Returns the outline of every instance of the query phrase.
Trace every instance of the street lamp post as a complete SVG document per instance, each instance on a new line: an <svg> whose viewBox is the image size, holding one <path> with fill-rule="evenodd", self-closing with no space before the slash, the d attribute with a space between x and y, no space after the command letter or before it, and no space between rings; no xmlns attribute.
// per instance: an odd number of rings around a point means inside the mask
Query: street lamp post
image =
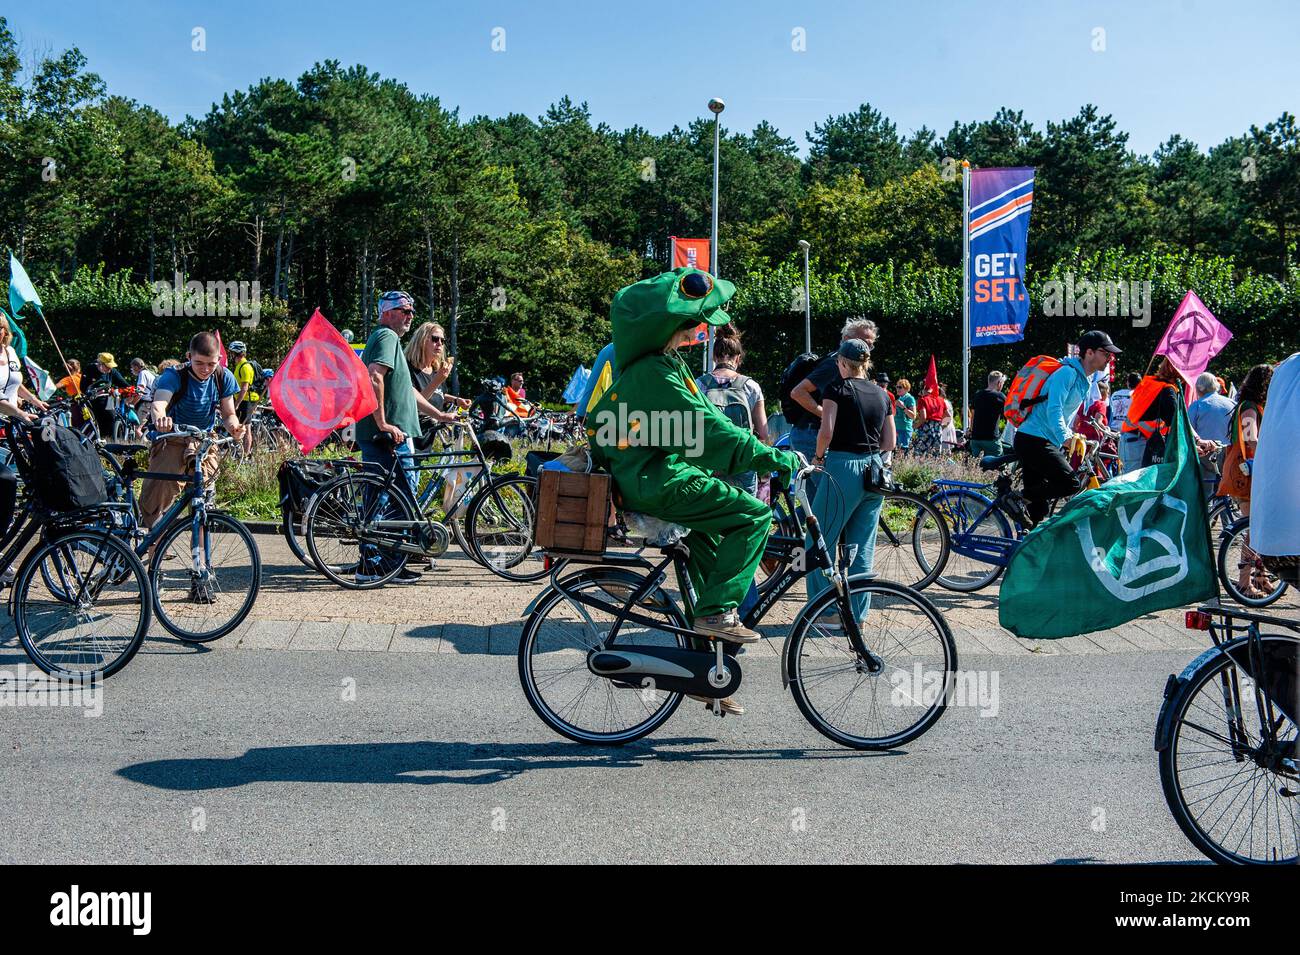
<svg viewBox="0 0 1300 955"><path fill-rule="evenodd" d="M718 272L718 230L719 174L720 116L726 106L722 99L715 97L709 100L708 108L714 115L713 187L712 194L710 254L710 272L716 279ZM705 372L711 372L713 365L713 339L712 326L709 326L706 332Z"/></svg>
<svg viewBox="0 0 1300 955"><path fill-rule="evenodd" d="M802 239L797 242L803 254L804 293L806 352L812 353L811 328L810 290L809 265L809 259L810 243Z"/></svg>

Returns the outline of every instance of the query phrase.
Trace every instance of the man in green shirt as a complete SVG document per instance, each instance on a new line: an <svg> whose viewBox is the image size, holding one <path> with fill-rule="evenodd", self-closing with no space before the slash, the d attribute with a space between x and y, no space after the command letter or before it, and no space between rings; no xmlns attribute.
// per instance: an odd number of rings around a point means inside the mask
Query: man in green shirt
<svg viewBox="0 0 1300 955"><path fill-rule="evenodd" d="M413 437L420 432L419 415L423 414L439 421L454 421L455 417L436 408L415 389L400 339L410 328L414 317L413 298L403 291L390 291L381 296L379 325L370 336L361 357L368 370L378 403L375 412L356 424L356 438L363 461L387 472L395 460L400 461L405 480L397 485L408 489L411 501L415 502L418 473L410 462L414 452ZM396 582L407 582L419 579L419 575L403 569ZM358 569L358 578L365 575L365 567Z"/></svg>

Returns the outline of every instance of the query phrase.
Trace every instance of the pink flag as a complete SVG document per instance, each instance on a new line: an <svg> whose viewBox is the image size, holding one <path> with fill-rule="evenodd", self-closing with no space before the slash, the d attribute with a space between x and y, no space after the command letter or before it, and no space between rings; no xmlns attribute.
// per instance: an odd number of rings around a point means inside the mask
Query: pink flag
<svg viewBox="0 0 1300 955"><path fill-rule="evenodd" d="M1208 366L1211 360L1233 338L1232 334L1204 305L1194 291L1189 290L1173 317L1156 350L1155 354L1166 356L1174 367L1187 382L1186 397L1190 401L1195 393L1195 380Z"/></svg>
<svg viewBox="0 0 1300 955"><path fill-rule="evenodd" d="M226 350L219 330L215 330L215 335L218 342L219 350L219 363L222 368L228 368L228 359Z"/></svg>
<svg viewBox="0 0 1300 955"><path fill-rule="evenodd" d="M333 430L353 424L359 419L374 412L377 402L365 365L333 326L317 309L302 331L286 358L271 379L270 397L278 417L299 442L304 452L310 452Z"/></svg>

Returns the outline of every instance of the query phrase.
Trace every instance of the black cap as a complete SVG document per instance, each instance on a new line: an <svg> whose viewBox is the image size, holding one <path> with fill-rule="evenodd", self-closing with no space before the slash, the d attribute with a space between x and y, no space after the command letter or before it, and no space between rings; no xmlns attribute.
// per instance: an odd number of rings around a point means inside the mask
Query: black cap
<svg viewBox="0 0 1300 955"><path fill-rule="evenodd" d="M875 376L875 381L883 385L886 385L890 383L890 378L888 374L882 371Z"/></svg>
<svg viewBox="0 0 1300 955"><path fill-rule="evenodd" d="M860 362L865 361L869 355L869 349L864 341L854 338L842 341L837 354L849 361Z"/></svg>
<svg viewBox="0 0 1300 955"><path fill-rule="evenodd" d="M1089 349L1103 349L1114 355L1121 354L1121 349L1115 346L1108 334L1099 330L1092 330L1083 334L1078 342L1078 347L1081 354Z"/></svg>

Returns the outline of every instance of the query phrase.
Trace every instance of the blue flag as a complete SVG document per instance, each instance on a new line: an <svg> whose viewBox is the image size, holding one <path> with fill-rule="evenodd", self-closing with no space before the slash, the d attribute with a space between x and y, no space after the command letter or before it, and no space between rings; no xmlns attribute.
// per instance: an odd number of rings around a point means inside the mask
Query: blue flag
<svg viewBox="0 0 1300 955"><path fill-rule="evenodd" d="M969 204L964 225L969 240L969 274L965 276L970 305L970 346L1015 342L1023 340L1029 313L1029 302L1025 279L1027 236L1033 199L1034 171L1033 167L971 169Z"/></svg>

